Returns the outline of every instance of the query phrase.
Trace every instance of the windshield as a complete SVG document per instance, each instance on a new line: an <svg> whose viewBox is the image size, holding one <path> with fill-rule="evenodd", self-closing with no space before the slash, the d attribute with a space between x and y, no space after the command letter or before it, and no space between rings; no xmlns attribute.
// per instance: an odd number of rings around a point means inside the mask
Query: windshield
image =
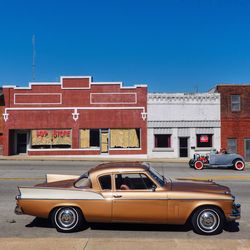
<svg viewBox="0 0 250 250"><path fill-rule="evenodd" d="M160 175L154 168L150 167L148 172L149 172L150 175L162 186L164 186L165 182L165 180L164 176Z"/></svg>

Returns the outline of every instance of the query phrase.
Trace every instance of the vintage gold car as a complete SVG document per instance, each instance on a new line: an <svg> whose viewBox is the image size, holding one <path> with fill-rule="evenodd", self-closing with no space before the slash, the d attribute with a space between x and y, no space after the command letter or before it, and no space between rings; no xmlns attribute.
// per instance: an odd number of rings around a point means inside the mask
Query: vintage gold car
<svg viewBox="0 0 250 250"><path fill-rule="evenodd" d="M18 214L26 214L38 217L46 218L50 218L55 228L61 232L69 232L76 231L80 229L89 222L122 222L145 223L178 224L183 224L190 222L193 227L194 231L200 234L216 234L222 231L224 222L229 221L233 221L240 218L240 205L235 203L235 198L231 193L228 187L216 184L212 181L173 180L162 176L153 168L145 164L135 163L109 163L100 165L80 176L58 175L46 175L46 182L32 187L19 187L19 195L16 196L17 204L15 211Z"/></svg>

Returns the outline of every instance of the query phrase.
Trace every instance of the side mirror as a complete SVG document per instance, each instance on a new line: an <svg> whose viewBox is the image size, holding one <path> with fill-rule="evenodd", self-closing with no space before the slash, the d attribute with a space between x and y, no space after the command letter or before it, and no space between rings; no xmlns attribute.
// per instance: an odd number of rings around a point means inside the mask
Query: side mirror
<svg viewBox="0 0 250 250"><path fill-rule="evenodd" d="M157 186L156 185L152 185L152 191L154 192L156 190Z"/></svg>

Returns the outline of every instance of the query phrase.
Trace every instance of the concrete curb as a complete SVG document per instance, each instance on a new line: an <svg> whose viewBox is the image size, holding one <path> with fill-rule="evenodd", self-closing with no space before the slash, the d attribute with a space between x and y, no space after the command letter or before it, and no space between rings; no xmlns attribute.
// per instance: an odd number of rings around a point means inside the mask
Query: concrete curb
<svg viewBox="0 0 250 250"><path fill-rule="evenodd" d="M140 249L138 250L153 249L159 250L164 249L178 249L182 250L184 249L197 250L204 249L202 250L210 249L208 250L227 249L233 250L235 249L239 250L240 249L250 249L250 240L242 239L237 239L233 240L229 239L214 239L214 237L211 237L204 239L203 235L198 238L190 240L191 239L139 239L121 238L123 239L115 238L95 238L97 239L89 238L64 238L60 237L56 238L4 238L0 239L0 249L16 250L27 249L25 250L33 249L40 250L49 249L62 250L66 249L85 250L95 250L93 249L111 250L124 249L122 250Z"/></svg>

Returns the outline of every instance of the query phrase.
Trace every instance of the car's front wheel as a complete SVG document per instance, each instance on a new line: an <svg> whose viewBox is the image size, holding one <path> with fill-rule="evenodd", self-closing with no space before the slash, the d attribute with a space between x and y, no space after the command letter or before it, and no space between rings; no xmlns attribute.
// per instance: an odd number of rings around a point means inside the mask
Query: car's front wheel
<svg viewBox="0 0 250 250"><path fill-rule="evenodd" d="M235 170L241 171L244 170L245 167L245 163L241 160L235 160L233 163Z"/></svg>
<svg viewBox="0 0 250 250"><path fill-rule="evenodd" d="M53 226L60 232L64 232L66 233L78 231L83 225L85 221L82 214L81 210L79 208L71 207L59 207L54 210L51 215L51 218Z"/></svg>
<svg viewBox="0 0 250 250"><path fill-rule="evenodd" d="M192 219L192 223L194 231L199 234L207 235L211 235L218 234L222 231L224 223L224 216L223 214L218 208L214 207L204 207L200 208L193 214Z"/></svg>

